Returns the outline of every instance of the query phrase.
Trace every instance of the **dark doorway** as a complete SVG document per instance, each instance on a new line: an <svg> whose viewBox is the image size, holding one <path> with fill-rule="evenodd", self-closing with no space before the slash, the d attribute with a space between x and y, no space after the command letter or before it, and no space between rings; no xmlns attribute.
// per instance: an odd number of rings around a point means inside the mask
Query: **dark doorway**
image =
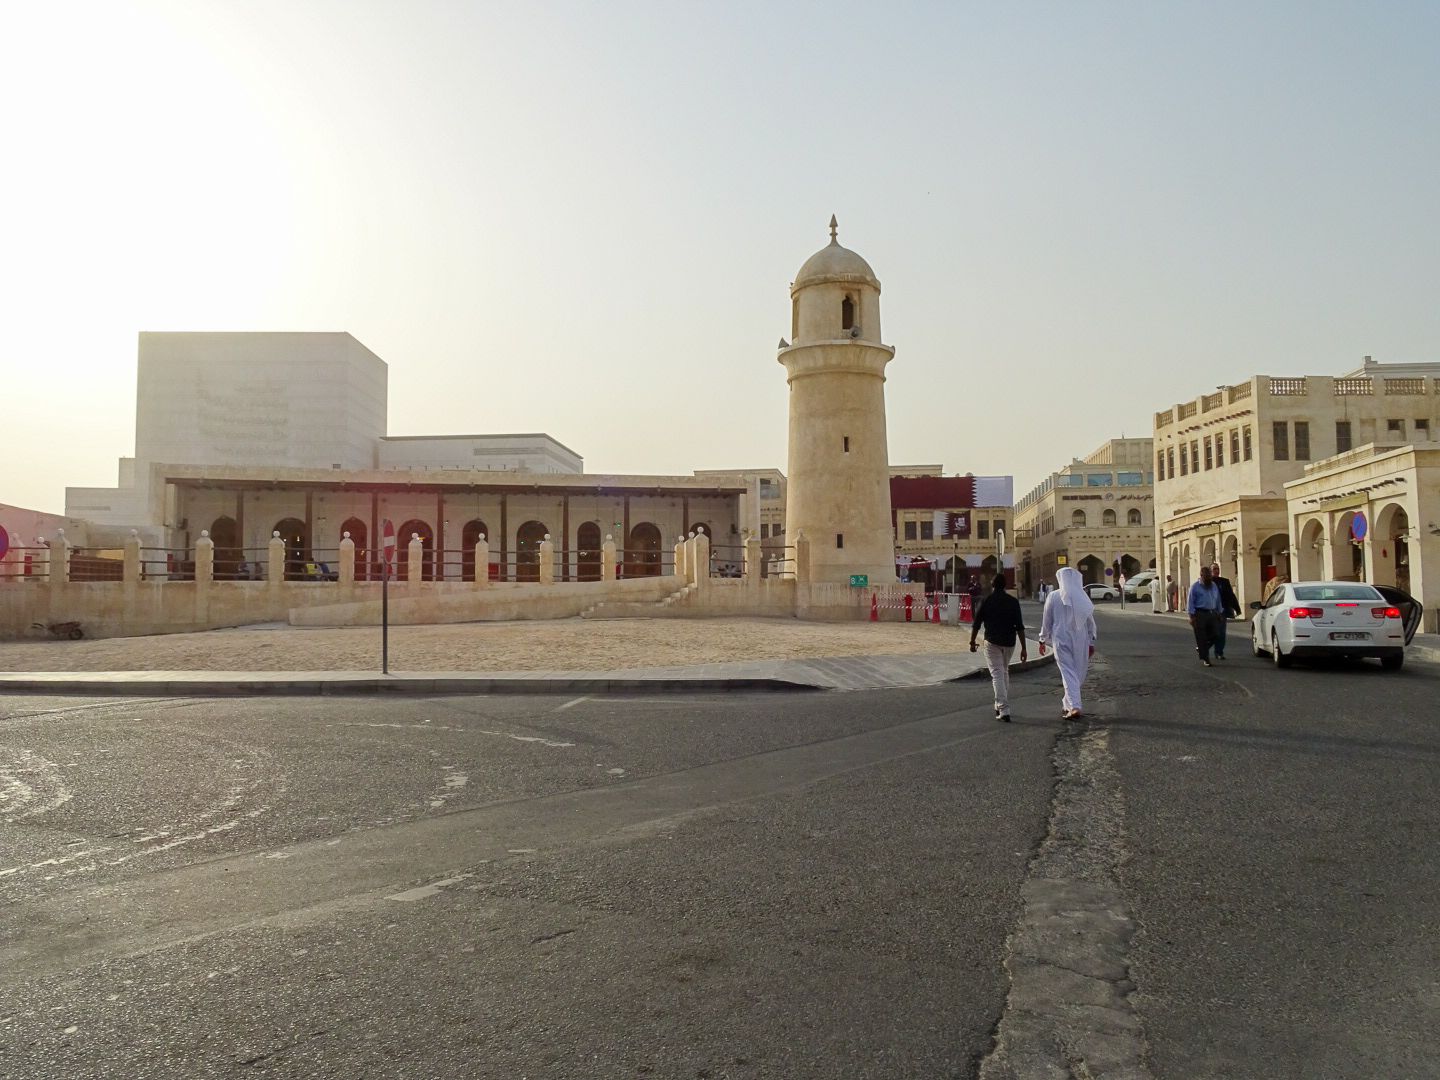
<svg viewBox="0 0 1440 1080"><path fill-rule="evenodd" d="M209 533L214 546L213 577L218 580L233 580L249 576L239 573L239 566L243 558L237 524L234 519L228 516L223 516L216 519L210 526Z"/></svg>
<svg viewBox="0 0 1440 1080"><path fill-rule="evenodd" d="M285 561L283 571L285 580L303 580L306 576L306 565L311 559L309 539L304 523L298 519L286 518L276 523L273 530L285 542Z"/></svg>
<svg viewBox="0 0 1440 1080"><path fill-rule="evenodd" d="M660 529L654 523L642 522L632 527L626 553L626 577L660 576L662 569L662 556L661 552L662 540ZM708 526L698 525L697 532L704 529L708 536Z"/></svg>
<svg viewBox="0 0 1440 1080"><path fill-rule="evenodd" d="M472 582L476 580L475 547L482 535L489 539L489 530L483 521L476 519L466 523L462 531L462 581ZM486 575L488 580L489 570L487 557Z"/></svg>
<svg viewBox="0 0 1440 1080"><path fill-rule="evenodd" d="M587 522L580 525L577 531L577 581L594 581L601 580L603 576L602 558L603 554L601 533L598 523Z"/></svg>
<svg viewBox="0 0 1440 1080"><path fill-rule="evenodd" d="M415 535L419 535L422 545L421 581L433 580L434 537L433 532L425 521L417 519L411 519L403 523L396 531L396 579L402 581L408 580L409 568L409 545Z"/></svg>
<svg viewBox="0 0 1440 1080"><path fill-rule="evenodd" d="M370 580L370 555L367 542L367 525L359 519L353 517L346 520L340 528L342 542L347 533L354 546L354 576L357 581ZM338 566L333 568L338 572Z"/></svg>
<svg viewBox="0 0 1440 1080"><path fill-rule="evenodd" d="M549 530L543 523L534 520L523 523L517 532L516 559L516 580L521 581L535 582L540 580L539 548Z"/></svg>

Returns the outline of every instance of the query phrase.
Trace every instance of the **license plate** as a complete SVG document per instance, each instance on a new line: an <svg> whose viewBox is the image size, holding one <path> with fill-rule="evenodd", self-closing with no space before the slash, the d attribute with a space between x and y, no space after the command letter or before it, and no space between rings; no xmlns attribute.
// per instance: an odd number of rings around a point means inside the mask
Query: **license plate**
<svg viewBox="0 0 1440 1080"><path fill-rule="evenodd" d="M1338 632L1330 634L1331 640L1360 641L1369 639L1369 634L1360 632Z"/></svg>

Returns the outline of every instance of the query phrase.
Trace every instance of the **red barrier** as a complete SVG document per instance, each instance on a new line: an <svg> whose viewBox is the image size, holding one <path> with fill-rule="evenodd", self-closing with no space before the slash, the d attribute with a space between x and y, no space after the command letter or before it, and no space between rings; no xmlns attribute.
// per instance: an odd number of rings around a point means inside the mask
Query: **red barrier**
<svg viewBox="0 0 1440 1080"><path fill-rule="evenodd" d="M870 614L870 621L875 622L879 622L878 607L878 603L877 594L872 594L872 602Z"/></svg>
<svg viewBox="0 0 1440 1080"><path fill-rule="evenodd" d="M905 621L913 621L912 615L913 607L913 595L907 593L904 597Z"/></svg>

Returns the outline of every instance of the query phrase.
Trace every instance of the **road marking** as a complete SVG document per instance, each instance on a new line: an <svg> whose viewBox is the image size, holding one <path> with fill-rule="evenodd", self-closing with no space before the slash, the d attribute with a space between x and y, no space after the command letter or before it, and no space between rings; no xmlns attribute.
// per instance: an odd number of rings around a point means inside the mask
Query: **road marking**
<svg viewBox="0 0 1440 1080"><path fill-rule="evenodd" d="M555 711L557 712L566 710L590 699L590 695L585 695L569 701L559 706Z"/></svg>
<svg viewBox="0 0 1440 1080"><path fill-rule="evenodd" d="M1145 1037L1135 1005L1128 946L1138 928L1120 889L1116 870L1123 852L1124 804L1120 780L1109 749L1109 729L1084 722L1068 724L1052 755L1057 777L1047 835L1032 858L1022 890L1023 910L1015 930L1008 940L1006 966L1012 985L995 1034L995 1047L981 1065L980 1080L1019 1080L1023 1078L1112 1076L1143 1080L1152 1076L1144 1061Z"/></svg>
<svg viewBox="0 0 1440 1080"><path fill-rule="evenodd" d="M393 901L411 902L439 894L442 889L466 880L474 875L466 873L449 878L436 881L427 885L410 889L399 893L387 896L386 899Z"/></svg>

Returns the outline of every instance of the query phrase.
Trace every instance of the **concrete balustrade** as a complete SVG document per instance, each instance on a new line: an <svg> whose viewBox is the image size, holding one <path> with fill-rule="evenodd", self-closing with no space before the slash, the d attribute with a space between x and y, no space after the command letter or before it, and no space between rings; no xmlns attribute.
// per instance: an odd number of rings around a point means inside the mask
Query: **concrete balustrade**
<svg viewBox="0 0 1440 1080"><path fill-rule="evenodd" d="M423 581L424 547L418 533L413 533L407 547L406 558L408 586L411 591L418 591Z"/></svg>
<svg viewBox="0 0 1440 1080"><path fill-rule="evenodd" d="M555 550L550 534L546 532L538 550L538 579L541 585L553 585L555 581Z"/></svg>
<svg viewBox="0 0 1440 1080"><path fill-rule="evenodd" d="M474 547L474 583L477 587L486 588L490 585L489 569L490 561L490 552L488 540L484 534L480 534Z"/></svg>
<svg viewBox="0 0 1440 1080"><path fill-rule="evenodd" d="M617 580L617 548L613 536L607 534L602 545L602 581L611 582Z"/></svg>
<svg viewBox="0 0 1440 1080"><path fill-rule="evenodd" d="M272 536L268 544L268 562L266 580L273 594L278 594L279 589L285 580L286 547L277 530L273 531Z"/></svg>
<svg viewBox="0 0 1440 1080"><path fill-rule="evenodd" d="M339 560L338 581L344 585L353 585L355 578L355 545L348 531L343 534L339 549Z"/></svg>
<svg viewBox="0 0 1440 1080"><path fill-rule="evenodd" d="M745 582L753 584L759 581L762 576L762 548L760 540L754 532L750 531L747 535L744 544L744 555L743 574Z"/></svg>

